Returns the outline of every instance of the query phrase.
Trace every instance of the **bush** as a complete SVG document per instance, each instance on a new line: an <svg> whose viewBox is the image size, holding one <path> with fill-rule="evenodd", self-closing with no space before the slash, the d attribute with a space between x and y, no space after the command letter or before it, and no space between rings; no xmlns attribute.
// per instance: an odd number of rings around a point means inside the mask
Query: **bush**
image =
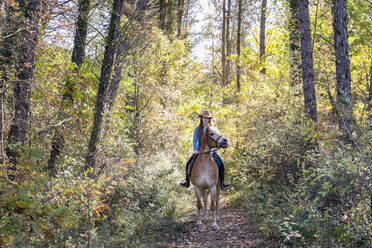
<svg viewBox="0 0 372 248"><path fill-rule="evenodd" d="M235 154L236 158L242 157L240 165L245 170L234 179L241 182L239 190L234 197L234 202L243 206L256 222L258 227L266 237L273 239L278 246L293 247L371 247L371 211L370 207L371 195L371 172L365 159L349 145L342 144L335 138L338 134L337 129L331 130L326 130L321 126L313 127L305 132L303 132L298 124L294 123L285 130L285 125L276 125L276 130L270 133L271 139L264 139L266 142L263 149L259 150L253 146L246 146L247 151ZM301 142L300 137L307 137L312 137L312 145L303 138ZM247 156L255 153L261 155ZM308 135L299 135L306 132Z"/></svg>

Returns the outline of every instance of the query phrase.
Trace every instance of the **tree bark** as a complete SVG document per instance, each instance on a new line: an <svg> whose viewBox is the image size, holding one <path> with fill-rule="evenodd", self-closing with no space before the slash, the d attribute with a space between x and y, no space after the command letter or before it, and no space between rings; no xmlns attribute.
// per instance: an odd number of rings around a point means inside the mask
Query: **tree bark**
<svg viewBox="0 0 372 248"><path fill-rule="evenodd" d="M38 41L39 21L41 13L41 0L30 0L28 1L18 1L22 14L24 29L21 33L22 40L19 40L19 51L18 55L20 56L17 68L16 81L14 85L14 112L8 136L8 145L6 153L11 162L15 165L18 163L19 154L15 146L18 145L23 145L25 140L30 111L30 107L31 87L33 79L35 60L35 53Z"/></svg>
<svg viewBox="0 0 372 248"><path fill-rule="evenodd" d="M371 63L370 70L370 75L369 90L369 95L367 109L369 111L368 116L371 120L372 116L372 113L369 112L372 110L372 65Z"/></svg>
<svg viewBox="0 0 372 248"><path fill-rule="evenodd" d="M170 35L170 37L174 34L175 28L174 29L175 19L175 12L176 6L175 1L177 0L168 0L166 4L166 13L167 21L166 30L169 37Z"/></svg>
<svg viewBox="0 0 372 248"><path fill-rule="evenodd" d="M0 163L2 164L4 161L4 132L3 134L4 128L4 109L3 105L4 99L4 88L2 83L1 82L0 89Z"/></svg>
<svg viewBox="0 0 372 248"><path fill-rule="evenodd" d="M167 26L166 23L166 14L167 10L166 8L167 4L167 0L159 0L159 28L164 31L165 31Z"/></svg>
<svg viewBox="0 0 372 248"><path fill-rule="evenodd" d="M305 110L305 115L308 119L312 119L315 123L317 120L317 107L315 91L314 83L313 62L312 52L311 45L311 35L309 13L309 0L299 0L299 21L300 25L301 47L302 68L303 88Z"/></svg>
<svg viewBox="0 0 372 248"><path fill-rule="evenodd" d="M107 110L109 113L114 105L118 90L120 82L122 78L123 65L124 61L128 54L129 50L133 47L133 43L134 43L128 35L126 30L121 30L120 33L121 34L118 38L118 42L115 59L113 76L107 90ZM141 0L137 2L136 8L137 12L135 14L134 18L140 22L143 21L143 16L149 1L150 0ZM127 17L130 18L132 17Z"/></svg>
<svg viewBox="0 0 372 248"><path fill-rule="evenodd" d="M241 30L242 12L242 0L239 0L238 3L238 11L237 36L237 67L236 65L237 71L237 89L239 93L240 91L240 81L241 71L240 60L240 56L241 50L240 52L241 46Z"/></svg>
<svg viewBox="0 0 372 248"><path fill-rule="evenodd" d="M182 25L183 31L189 31L188 30L187 28L190 24L190 18L189 14L191 6L191 0L183 0L184 2L183 12L183 16ZM183 38L187 38L187 37L189 34L189 32L186 33L184 32L183 37Z"/></svg>
<svg viewBox="0 0 372 248"><path fill-rule="evenodd" d="M352 137L349 136L352 135L354 128L354 120L352 116L352 103L351 84L350 67L348 42L347 21L347 14L346 10L347 0L333 0L333 6L332 10L333 16L334 43L336 60L336 72L337 84L336 88L337 92L337 104L339 116L339 128L346 131L347 136L351 141Z"/></svg>
<svg viewBox="0 0 372 248"><path fill-rule="evenodd" d="M85 56L85 52L87 32L89 20L89 14L90 10L91 0L80 0L78 10L78 18L76 24L76 28L74 40L74 45L71 60L74 65L74 70L70 72L65 84L62 102L61 111L59 115L59 119L65 119L66 117L65 109L71 107L74 102L73 93L75 89L74 79L76 74L78 74L82 64ZM65 139L62 132L57 128L55 131L52 142L52 146L47 168L51 175L55 175L55 165L57 160L64 148L65 143Z"/></svg>
<svg viewBox="0 0 372 248"><path fill-rule="evenodd" d="M74 74L78 74L82 64L85 57L85 53L86 41L89 19L89 14L90 10L91 0L79 0L78 18L76 24L76 28L74 40L74 43L71 60L74 65ZM74 101L72 92L73 93L75 89L74 83L70 74L66 82L63 97L64 104L72 105Z"/></svg>
<svg viewBox="0 0 372 248"><path fill-rule="evenodd" d="M300 39L298 11L298 0L289 0L289 7L290 15L288 23L289 35L289 53L290 59L289 57L290 65L290 85L293 87L301 83L301 68L300 53L301 55L300 48Z"/></svg>
<svg viewBox="0 0 372 248"><path fill-rule="evenodd" d="M16 39L14 34L14 30L19 30L19 23L15 20L16 12L18 12L11 7L5 2L5 8L6 12L2 20L4 21L2 33L2 37L9 37L1 39L0 56L0 71L1 75L0 82L0 135L0 163L3 163L5 157L4 152L4 125L3 127L4 113L3 105L4 99L4 92L7 87L7 84L9 80L9 71L11 71L13 66L16 62L17 54L16 56L17 49L15 46L17 40Z"/></svg>
<svg viewBox="0 0 372 248"><path fill-rule="evenodd" d="M96 147L98 142L101 129L102 120L104 113L105 96L111 75L116 48L117 44L118 32L123 5L123 0L114 0L108 34L105 47L104 58L102 63L101 74L99 82L99 86L97 94L95 110L94 121L90 138L86 160L85 170L95 167L96 151ZM90 173L91 177L94 174Z"/></svg>
<svg viewBox="0 0 372 248"><path fill-rule="evenodd" d="M226 38L225 36L226 44L226 55L227 57L231 56L231 37L230 33L231 15L231 0L228 0L227 2L227 6L226 25ZM231 61L230 59L226 59L226 74L225 85L227 85L230 81Z"/></svg>
<svg viewBox="0 0 372 248"><path fill-rule="evenodd" d="M266 70L264 65L265 63L265 40L266 22L267 4L267 0L262 0L261 9L260 28L260 52L259 54L262 65L262 68L260 72L265 75L266 74Z"/></svg>
<svg viewBox="0 0 372 248"><path fill-rule="evenodd" d="M178 37L181 37L182 31L182 23L184 11L184 0L177 0L177 33Z"/></svg>
<svg viewBox="0 0 372 248"><path fill-rule="evenodd" d="M226 45L226 0L223 0L223 4L222 9L223 13L222 26L222 36L221 34L222 41L221 54L222 72L222 86L225 86L226 84L226 49L225 51Z"/></svg>

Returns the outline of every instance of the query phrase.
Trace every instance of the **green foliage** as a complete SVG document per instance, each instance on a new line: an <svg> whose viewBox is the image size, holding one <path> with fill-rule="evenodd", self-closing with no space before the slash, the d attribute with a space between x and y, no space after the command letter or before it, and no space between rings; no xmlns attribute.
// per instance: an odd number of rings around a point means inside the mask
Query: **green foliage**
<svg viewBox="0 0 372 248"><path fill-rule="evenodd" d="M8 175L11 170L9 164L5 163L0 167L1 177L0 187L1 189L1 215L0 232L2 233L0 241L4 247L19 247L30 246L34 247L59 246L67 241L63 238L67 238L74 229L82 234L89 229L87 223L94 222L103 217L99 215L99 209L105 205L100 201L101 194L100 192L102 185L86 177L82 179L73 174L72 171L66 171L58 178L51 180L46 173L41 172L43 165L38 163L40 161L39 150L31 151L29 159L23 158L17 167L16 171L13 171L14 179L8 179ZM66 242L77 242L72 239Z"/></svg>
<svg viewBox="0 0 372 248"><path fill-rule="evenodd" d="M15 179L10 181L8 174L12 171L7 161L0 166L0 247L11 247L163 247L168 245L160 235L167 227L175 237L184 230L183 223L175 220L194 207L191 191L187 193L177 185L184 175L184 164L192 152L192 133L199 120L197 114L207 108L214 114L213 123L232 143L222 158L226 164L227 180L233 185L231 201L244 208L253 225L279 247L369 247L371 243L371 168L369 164L372 137L371 124L366 108L371 59L370 44L364 39L369 33L368 6L365 1L350 1L350 41L354 112L359 130L354 135L359 144L342 144L329 94L336 95L334 89L336 84L332 42L333 32L329 4L320 3L314 47L314 65L319 119L319 123L307 123L303 118L303 97L298 88L291 88L289 81L290 68L287 47L287 32L281 23L268 27L265 62L266 76L261 74L262 65L258 57L256 40L252 36L248 36L238 64L242 67L241 89L238 93L233 79L227 86L220 86L218 51L213 65L198 64L190 56L189 41L175 39L171 41L157 28L138 25L129 26L122 25L138 44L130 49L123 65L122 77L115 104L110 112L106 114L97 154L97 167L93 169L94 178L90 178L83 171L87 145L94 112L95 96L102 58L102 37L93 38L88 55L78 75L70 74L72 67L68 50L47 42L48 38L42 39L38 49L32 99L32 111L27 146L20 147L20 163L14 171ZM53 179L43 171L48 159L54 127L65 136L66 146L57 166L57 176ZM66 125L52 127L58 123L64 85L69 76L74 82L74 105L66 110ZM100 16L92 19L95 27L107 21L105 1L98 12ZM9 127L9 117L5 122L5 132ZM6 104L12 100L6 91ZM237 56L233 55L228 58L233 63ZM258 28L252 29L258 38ZM4 111L9 114L7 106Z"/></svg>

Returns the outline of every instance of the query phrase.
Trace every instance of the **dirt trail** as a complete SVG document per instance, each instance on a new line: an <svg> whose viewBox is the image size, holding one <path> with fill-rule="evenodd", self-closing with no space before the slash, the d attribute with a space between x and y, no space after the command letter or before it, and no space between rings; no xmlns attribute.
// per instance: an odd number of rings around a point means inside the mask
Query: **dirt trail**
<svg viewBox="0 0 372 248"><path fill-rule="evenodd" d="M270 245L262 239L256 231L252 228L249 220L244 215L242 210L227 205L223 198L220 206L221 206L219 213L219 221L218 219L219 230L217 231L212 230L211 225L211 221L210 217L207 222L203 220L203 225L199 228L196 224L197 215L196 214L196 210L188 216L179 220L185 224L184 233L175 240L169 240L169 247L245 247L250 248L257 247L255 248L269 247Z"/></svg>

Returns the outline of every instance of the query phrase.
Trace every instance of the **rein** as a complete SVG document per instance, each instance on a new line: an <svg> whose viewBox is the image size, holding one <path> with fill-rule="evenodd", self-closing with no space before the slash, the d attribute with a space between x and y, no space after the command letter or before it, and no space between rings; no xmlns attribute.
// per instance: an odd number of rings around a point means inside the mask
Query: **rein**
<svg viewBox="0 0 372 248"><path fill-rule="evenodd" d="M222 149L222 147L217 147L219 148L215 148L205 152L201 152L198 154L203 154L210 153L219 149ZM226 150L226 147L223 153L224 154Z"/></svg>

